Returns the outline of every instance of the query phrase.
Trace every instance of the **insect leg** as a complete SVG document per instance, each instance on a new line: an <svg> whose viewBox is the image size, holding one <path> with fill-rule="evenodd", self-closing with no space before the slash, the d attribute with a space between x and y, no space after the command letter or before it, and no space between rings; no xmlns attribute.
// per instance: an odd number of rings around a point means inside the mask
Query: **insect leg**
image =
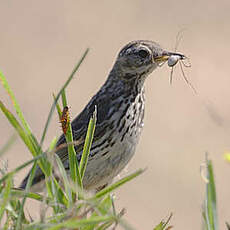
<svg viewBox="0 0 230 230"><path fill-rule="evenodd" d="M181 59L181 61L184 66L184 67L188 68L189 67L190 69L191 65L191 62L190 64L189 58L184 58L186 59ZM187 60L187 63L185 63L185 60Z"/></svg>
<svg viewBox="0 0 230 230"><path fill-rule="evenodd" d="M193 90L197 95L197 92L193 85L191 83L187 78L185 74L182 66L181 61L179 61L179 63L182 73L183 77L186 82Z"/></svg>
<svg viewBox="0 0 230 230"><path fill-rule="evenodd" d="M170 78L170 84L172 84L173 76L173 74L174 66L171 67Z"/></svg>

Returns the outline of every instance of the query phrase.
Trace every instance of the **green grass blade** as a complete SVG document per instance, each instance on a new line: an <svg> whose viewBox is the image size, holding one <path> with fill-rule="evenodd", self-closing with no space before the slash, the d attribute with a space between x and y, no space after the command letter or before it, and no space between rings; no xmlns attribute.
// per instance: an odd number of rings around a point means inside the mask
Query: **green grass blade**
<svg viewBox="0 0 230 230"><path fill-rule="evenodd" d="M46 122L43 132L42 137L40 142L40 146L42 146L48 129L48 127L50 123L51 118L55 109L57 101L58 101L60 96L61 96L62 91L68 86L70 82L73 78L76 72L79 68L88 53L89 49L86 49L86 50L83 55L80 59L76 66L74 68L72 72L67 80L63 86L58 93L52 105Z"/></svg>
<svg viewBox="0 0 230 230"><path fill-rule="evenodd" d="M25 226L24 230L28 230L41 229L49 230L68 229L76 229L81 228L87 226L92 226L105 222L113 220L116 217L110 216L105 216L101 217L91 217L87 219L78 219L77 217L75 218L68 219L65 221L63 221L65 218L66 217L62 217L62 221L59 221L58 223L52 223L52 221L48 223L33 223L27 226Z"/></svg>
<svg viewBox="0 0 230 230"><path fill-rule="evenodd" d="M166 227L168 228L167 229L171 229L171 226L167 226L169 223L171 218L172 218L172 212L169 217L168 217L166 221L162 220L154 229L155 230L166 230Z"/></svg>
<svg viewBox="0 0 230 230"><path fill-rule="evenodd" d="M68 203L68 207L73 204L72 195L71 186L69 182L67 174L62 162L58 156L59 155L55 155L57 164L59 168L60 172L61 175L63 180L65 191L67 195Z"/></svg>
<svg viewBox="0 0 230 230"><path fill-rule="evenodd" d="M53 94L54 101L57 101L56 103L56 107L58 114L59 118L61 118L62 113L61 108L58 102L56 99L56 97L54 93Z"/></svg>
<svg viewBox="0 0 230 230"><path fill-rule="evenodd" d="M13 135L12 135L0 150L0 157L10 148L15 141L17 137L15 134Z"/></svg>
<svg viewBox="0 0 230 230"><path fill-rule="evenodd" d="M12 177L10 177L6 180L5 187L3 189L2 194L3 192L2 197L0 204L0 222L1 222L3 215L6 209L6 205L7 205L9 200L11 189L13 185L13 182Z"/></svg>
<svg viewBox="0 0 230 230"><path fill-rule="evenodd" d="M67 207L68 205L68 200L65 194L62 189L62 188L55 178L53 178L52 182L52 186L53 192L55 196L55 198L57 205L57 210L59 213L60 209L59 206L61 205Z"/></svg>
<svg viewBox="0 0 230 230"><path fill-rule="evenodd" d="M11 124L15 129L23 141L34 157L38 156L39 155L38 152L41 152L40 147L37 147L31 139L31 136L29 136L20 124L15 117L4 105L0 100L0 108ZM45 175L47 175L47 170L49 167L49 162L45 159L47 158L40 158L39 162L38 163Z"/></svg>
<svg viewBox="0 0 230 230"><path fill-rule="evenodd" d="M20 124L15 117L4 105L0 100L0 108L11 124L15 129L27 147L34 157L38 156L38 151L37 146L36 148L31 140L31 139ZM47 168L48 164L48 162L44 160L46 158L41 158L39 162L38 162L40 167L43 171L45 174L46 170L45 169Z"/></svg>
<svg viewBox="0 0 230 230"><path fill-rule="evenodd" d="M62 190L61 186L60 185L57 181L57 179L61 179L59 177L59 171L57 171L56 160L56 156L55 151L56 143L57 139L55 137L49 147L50 151L50 152L47 153L49 160L50 164L49 165L49 169L47 169L48 173L46 177L47 191L51 200L54 200L54 202L52 203L56 204L52 206L55 213L59 213L62 209L61 207L60 209L60 205L64 207L65 206L67 206L68 202L66 196ZM56 175L55 173L56 171Z"/></svg>
<svg viewBox="0 0 230 230"><path fill-rule="evenodd" d="M83 179L87 164L90 151L90 150L92 143L95 129L96 125L96 120L97 112L96 107L95 105L95 110L92 117L89 122L88 128L85 140L83 151L81 158L80 165L80 174L82 179Z"/></svg>
<svg viewBox="0 0 230 230"><path fill-rule="evenodd" d="M4 105L0 100L0 108L7 118L11 124L15 129L21 138L28 148L32 154L34 156L38 155L37 154L35 149L29 137L15 117Z"/></svg>
<svg viewBox="0 0 230 230"><path fill-rule="evenodd" d="M110 194L106 196L97 206L98 209L102 215L105 215L109 213L113 205L112 202L113 202ZM114 215L116 214L114 213L113 213Z"/></svg>
<svg viewBox="0 0 230 230"><path fill-rule="evenodd" d="M71 219L55 225L49 228L46 229L48 230L56 230L64 228L78 228L83 227L89 225L94 225L105 222L111 221L115 218L112 216L108 216L104 215L106 216L99 216L93 217L86 219L81 219L79 220L75 218L76 219Z"/></svg>
<svg viewBox="0 0 230 230"><path fill-rule="evenodd" d="M57 137L54 137L51 142L49 146L49 150L47 151L51 152L55 149L57 141ZM51 154L53 154L52 152Z"/></svg>
<svg viewBox="0 0 230 230"><path fill-rule="evenodd" d="M129 223L122 218L120 219L119 220L119 225L122 226L123 229L128 230L135 230L135 228L129 224Z"/></svg>
<svg viewBox="0 0 230 230"><path fill-rule="evenodd" d="M38 201L42 201L44 200L44 196L37 193L29 192L25 192L24 190L18 189L12 189L11 192L11 197L14 198L23 198L26 194L27 198L28 198ZM47 203L50 202L49 198L48 200L47 198Z"/></svg>
<svg viewBox="0 0 230 230"><path fill-rule="evenodd" d="M65 89L64 89L61 94L62 98L62 102L63 108L67 106L67 100L66 96Z"/></svg>
<svg viewBox="0 0 230 230"><path fill-rule="evenodd" d="M77 187L80 188L81 191L79 191L78 195L81 199L82 189L83 189L82 180L79 170L78 161L77 162L76 152L74 146L74 144L69 144L68 147L68 152L70 171L70 177L74 184L75 183L77 182ZM67 130L65 134L66 142L69 143L73 143L73 139L72 128L69 115L69 111L67 111L67 120L68 122L66 123L67 127ZM64 89L62 92L62 103L64 108L68 108L67 103L66 95ZM75 195L73 192L73 200L75 200Z"/></svg>
<svg viewBox="0 0 230 230"><path fill-rule="evenodd" d="M104 230L109 229L109 228L113 223L113 221L109 221L111 222L107 222L101 225L95 229L95 228L93 229L98 230ZM86 230L88 229L84 229L82 230Z"/></svg>
<svg viewBox="0 0 230 230"><path fill-rule="evenodd" d="M111 195L107 195L103 200L97 200L96 202L91 205L94 207L96 207L96 210L93 211L91 215L91 217L98 216L108 215L112 212L110 212L112 206L112 202ZM86 227L85 227L81 230L93 230L95 229L94 227L96 226L88 226ZM107 226L107 224L111 225L111 223L106 223L102 225ZM113 212L114 216L116 215Z"/></svg>
<svg viewBox="0 0 230 230"><path fill-rule="evenodd" d="M142 169L140 169L135 172L119 180L113 184L103 189L97 193L91 198L89 199L96 199L100 198L113 191L122 185L133 179L143 173L145 171Z"/></svg>
<svg viewBox="0 0 230 230"><path fill-rule="evenodd" d="M51 143L49 147L49 150L47 154L48 159L49 163L48 165L47 163L46 175L45 179L46 183L47 192L51 200L54 199L56 203L57 196L56 191L59 189L56 186L57 183L54 183L54 180L56 180L53 176L53 170L55 155L55 149L57 141L57 138L54 138ZM54 208L56 212L56 207L54 207Z"/></svg>
<svg viewBox="0 0 230 230"><path fill-rule="evenodd" d="M204 208L204 215L205 219L206 227L208 230L217 230L218 228L217 208L216 197L216 193L214 177L213 168L211 160L207 159L206 158L207 172L207 179L208 181L206 185L206 194Z"/></svg>
<svg viewBox="0 0 230 230"><path fill-rule="evenodd" d="M21 223L22 218L24 215L24 208L25 202L27 197L26 192L29 191L30 188L32 184L33 178L34 178L37 166L37 161L35 161L32 168L28 181L26 186L25 193L25 194L22 201L20 208L19 213L16 224L16 230L20 230L22 228Z"/></svg>
<svg viewBox="0 0 230 230"><path fill-rule="evenodd" d="M42 158L45 157L45 153L43 153L38 156L34 158L33 159L26 162L16 168L10 172L5 174L0 180L0 184L1 184L6 180L13 175L26 167L31 164L35 161L37 161L37 160Z"/></svg>
<svg viewBox="0 0 230 230"><path fill-rule="evenodd" d="M74 183L77 182L79 187L82 188L82 182L79 171L77 159L76 161L76 152L73 144L69 144L71 145L68 145L69 162L70 170L70 177ZM69 115L69 111L67 111L67 115L66 120L67 118L66 126L67 124L67 130L65 134L66 142L68 143L72 143L73 141L72 128ZM62 103L64 108L68 108L67 105L67 101L65 91L64 89L62 92Z"/></svg>
<svg viewBox="0 0 230 230"><path fill-rule="evenodd" d="M1 81L3 86L9 95L10 97L17 114L21 122L23 127L31 140L36 147L40 146L39 145L36 139L33 135L29 126L25 119L18 103L7 81L5 77L1 71L0 74L0 81Z"/></svg>
<svg viewBox="0 0 230 230"><path fill-rule="evenodd" d="M61 187L53 173L56 169L56 165L54 163L55 157L56 156L51 154L50 159L51 164L49 165L50 167L47 171L48 173L45 178L46 185L48 196L51 199L49 200L53 200L53 204L52 207L55 213L59 213L61 211L60 206L67 206L68 202L64 193ZM58 174L57 175L58 177Z"/></svg>

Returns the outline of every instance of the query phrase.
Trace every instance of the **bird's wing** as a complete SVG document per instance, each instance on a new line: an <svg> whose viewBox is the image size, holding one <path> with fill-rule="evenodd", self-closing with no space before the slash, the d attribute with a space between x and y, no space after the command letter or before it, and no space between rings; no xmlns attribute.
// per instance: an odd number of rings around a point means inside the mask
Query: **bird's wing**
<svg viewBox="0 0 230 230"><path fill-rule="evenodd" d="M97 120L92 147L91 151L95 142L103 136L109 127L108 122L104 122L109 118L109 111L111 107L111 100L109 96L105 94L105 95L100 94L100 97L94 96L84 109L71 123L73 135L73 139L76 143L75 145L75 149L77 156L77 160L80 161L85 138L90 118L92 116L95 109L95 104L97 107ZM68 159L68 149L65 144L66 142L64 134L62 134L59 139L56 146L57 148L56 154L59 156L65 167L67 169L69 168ZM38 166L36 170L35 176L32 185L37 183L44 179L44 175L42 171ZM30 171L19 187L24 189L27 183L31 170Z"/></svg>
<svg viewBox="0 0 230 230"><path fill-rule="evenodd" d="M109 126L108 122L105 122L108 117L108 111L110 108L110 104L111 102L108 97L100 97L100 101L99 102L97 97L93 97L91 101L77 117L73 120L71 124L75 149L77 156L77 160L80 161L85 139L89 121L92 116L95 109L95 104L97 107L97 119L95 131L94 136L93 143L104 135ZM57 149L56 153L62 161L63 163L67 161L68 159L68 148L66 145L66 140L64 134L62 134L59 139L56 145ZM68 167L68 164L65 166ZM93 144L92 147L93 149Z"/></svg>

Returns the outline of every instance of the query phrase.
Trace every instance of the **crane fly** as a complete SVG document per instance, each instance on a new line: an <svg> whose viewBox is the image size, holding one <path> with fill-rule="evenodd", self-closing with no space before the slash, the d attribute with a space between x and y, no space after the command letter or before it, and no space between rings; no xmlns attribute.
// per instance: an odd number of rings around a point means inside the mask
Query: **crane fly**
<svg viewBox="0 0 230 230"><path fill-rule="evenodd" d="M171 69L170 76L170 84L172 84L174 69L174 68L178 62L182 73L183 78L187 84L191 87L194 92L197 93L196 89L194 87L188 79L185 74L183 67L187 68L191 67L191 62L190 64L189 58L182 54L176 52L177 49L180 42L182 38L181 34L182 34L183 31L180 31L177 35L176 39L175 50L174 52L167 52L165 55L169 58L165 59L165 63L167 60L168 65ZM164 64L163 62L161 65Z"/></svg>
<svg viewBox="0 0 230 230"><path fill-rule="evenodd" d="M187 68L190 67L191 67L191 65L188 58L185 55L177 53L171 53L168 59L168 66L171 67L170 80L170 84L172 84L172 80L173 76L174 67L178 62L182 73L182 75L186 83L192 88L195 93L197 93L195 88L194 87L191 83L186 76L184 71L183 66ZM187 61L188 63L184 62Z"/></svg>

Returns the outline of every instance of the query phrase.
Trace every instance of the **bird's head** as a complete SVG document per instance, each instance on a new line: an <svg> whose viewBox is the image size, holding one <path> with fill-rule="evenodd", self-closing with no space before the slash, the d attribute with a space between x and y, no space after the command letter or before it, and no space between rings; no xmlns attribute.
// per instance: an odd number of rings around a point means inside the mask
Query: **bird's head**
<svg viewBox="0 0 230 230"><path fill-rule="evenodd" d="M129 43L125 46L122 49L119 53L117 60L115 64L119 68L122 73L122 78L129 80L139 76L143 76L144 78L149 74L155 69L163 63L167 61L172 54L176 54L167 51L160 47L160 45L154 42L145 40L140 40L136 41L133 41Z"/></svg>

